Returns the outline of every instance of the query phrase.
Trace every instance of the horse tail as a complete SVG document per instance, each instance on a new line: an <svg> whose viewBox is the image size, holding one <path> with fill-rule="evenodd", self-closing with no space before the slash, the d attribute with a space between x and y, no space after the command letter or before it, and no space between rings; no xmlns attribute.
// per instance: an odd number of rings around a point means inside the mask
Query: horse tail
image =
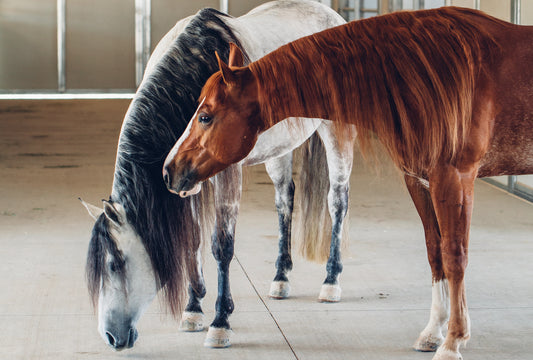
<svg viewBox="0 0 533 360"><path fill-rule="evenodd" d="M300 211L300 213L293 225L296 243L300 253L305 259L321 263L327 261L330 252L331 234L332 226L327 204L327 197L329 189L329 178L325 148L319 136L315 133L301 148L301 165L299 181L297 181L296 197L297 207Z"/></svg>

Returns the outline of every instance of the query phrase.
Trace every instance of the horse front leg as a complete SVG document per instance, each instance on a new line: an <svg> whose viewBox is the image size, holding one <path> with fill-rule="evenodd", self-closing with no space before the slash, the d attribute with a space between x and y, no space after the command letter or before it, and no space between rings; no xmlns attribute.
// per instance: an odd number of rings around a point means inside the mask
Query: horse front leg
<svg viewBox="0 0 533 360"><path fill-rule="evenodd" d="M196 277L189 280L188 295L188 303L182 315L179 330L186 332L194 332L203 331L205 326L204 325L205 316L202 310L201 303L206 293L206 289L203 275L201 253L199 248L196 253L197 265L198 271Z"/></svg>
<svg viewBox="0 0 533 360"><path fill-rule="evenodd" d="M477 164L476 164L461 171L455 167L448 165L440 166L430 174L430 192L441 233L441 250L444 275L448 282L450 301L450 316L447 335L443 343L438 349L433 360L457 360L462 359L459 349L462 343L466 343L470 336L470 322L467 305L464 276L468 260L468 248L470 224L473 206L474 188L474 183L477 173Z"/></svg>
<svg viewBox="0 0 533 360"><path fill-rule="evenodd" d="M328 171L330 186L328 194L328 208L332 223L330 250L326 267L327 275L320 292L318 300L322 302L337 302L341 300L341 288L339 284L338 278L343 268L341 260L341 248L342 236L345 218L348 210L349 192L349 182L353 161L353 142L355 139L355 131L351 141L347 141L342 144L339 143L331 126L322 126L318 131L325 147L328 166Z"/></svg>
<svg viewBox="0 0 533 360"><path fill-rule="evenodd" d="M234 255L234 240L236 219L238 215L240 198L242 190L241 183L241 165L234 165L216 176L214 180L215 192L215 228L212 237L212 253L217 263L218 281L218 293L215 308L216 313L214 319L209 328L204 345L205 347L220 348L231 346L230 340L231 328L229 322L229 317L232 313L234 309L234 304L231 295L229 277L229 269L230 263Z"/></svg>
<svg viewBox="0 0 533 360"><path fill-rule="evenodd" d="M292 269L293 265L291 255L291 235L292 217L294 202L294 191L295 187L292 177L292 151L286 155L266 162L265 165L267 172L275 187L275 202L278 215L279 229L279 248L278 257L276 261L276 274L271 284L269 296L275 299L284 299L289 297L290 287L287 275Z"/></svg>
<svg viewBox="0 0 533 360"><path fill-rule="evenodd" d="M404 178L409 192L422 222L425 234L427 254L432 273L432 302L428 324L420 334L414 345L414 350L426 352L436 351L444 339L442 331L448 320L449 314L448 284L444 276L444 272L442 264L441 247L441 237L439 227L427 183L417 178L405 174Z"/></svg>

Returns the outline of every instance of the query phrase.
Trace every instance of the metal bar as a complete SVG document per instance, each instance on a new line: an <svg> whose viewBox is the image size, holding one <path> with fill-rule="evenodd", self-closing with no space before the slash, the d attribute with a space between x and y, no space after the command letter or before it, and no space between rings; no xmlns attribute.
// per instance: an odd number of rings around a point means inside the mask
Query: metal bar
<svg viewBox="0 0 533 360"><path fill-rule="evenodd" d="M511 0L511 22L515 24L520 24L521 20L521 16L520 18L521 13L520 9L521 5L521 1L519 0ZM517 180L517 176L513 175L512 175L508 177L508 188L511 193L515 193L516 189Z"/></svg>
<svg viewBox="0 0 533 360"><path fill-rule="evenodd" d="M220 6L219 4L220 10L220 11L227 14L228 12L229 14L229 0L220 0Z"/></svg>
<svg viewBox="0 0 533 360"><path fill-rule="evenodd" d="M146 2L145 6L144 29L144 36L143 59L143 73L144 75L144 70L149 60L151 52L151 0L145 0Z"/></svg>
<svg viewBox="0 0 533 360"><path fill-rule="evenodd" d="M527 200L531 202L533 202L533 193L526 191L523 190L515 186L514 190L510 191L508 184L503 184L490 178L484 178L483 180L488 183L497 187L508 193L510 193L517 196Z"/></svg>
<svg viewBox="0 0 533 360"><path fill-rule="evenodd" d="M425 5L424 0L413 0L413 6L414 10L424 9L425 7Z"/></svg>
<svg viewBox="0 0 533 360"><path fill-rule="evenodd" d="M519 0L511 0L511 22L515 24L520 24L521 22L521 1Z"/></svg>
<svg viewBox="0 0 533 360"><path fill-rule="evenodd" d="M363 12L362 8L364 7L364 0L363 1L359 0L354 0L353 8L354 12L354 16L355 20L359 20L359 19L363 18Z"/></svg>
<svg viewBox="0 0 533 360"><path fill-rule="evenodd" d="M475 0L474 3L474 7L475 9L480 10L481 6L480 5L480 0Z"/></svg>
<svg viewBox="0 0 533 360"><path fill-rule="evenodd" d="M445 0L445 6L452 6L452 0Z"/></svg>
<svg viewBox="0 0 533 360"><path fill-rule="evenodd" d="M389 5L389 12L393 12L399 10L401 10L403 7L403 1L401 0L390 0Z"/></svg>
<svg viewBox="0 0 533 360"><path fill-rule="evenodd" d="M514 192L516 188L517 178L517 176L515 175L512 175L508 176L508 183L507 185L510 192Z"/></svg>
<svg viewBox="0 0 533 360"><path fill-rule="evenodd" d="M151 0L135 0L135 75L136 83L137 87L141 83L146 65L148 61L150 53L151 41L151 25L150 21L151 11Z"/></svg>
<svg viewBox="0 0 533 360"><path fill-rule="evenodd" d="M58 92L62 93L66 91L66 58L65 54L66 38L66 0L57 0L57 72L58 70L57 78Z"/></svg>

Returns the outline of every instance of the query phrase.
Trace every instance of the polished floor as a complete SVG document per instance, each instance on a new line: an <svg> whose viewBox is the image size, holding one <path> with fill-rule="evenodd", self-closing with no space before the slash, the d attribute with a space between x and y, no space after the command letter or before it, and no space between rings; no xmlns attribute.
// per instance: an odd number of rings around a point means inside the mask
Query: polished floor
<svg viewBox="0 0 533 360"><path fill-rule="evenodd" d="M292 291L290 299L278 301L267 298L277 252L277 221L273 200L273 189L262 166L250 168L237 229L236 255L231 267L231 283L236 309L230 320L234 331L231 348L214 350L202 347L205 333L179 333L176 322L163 312L156 300L138 324L139 338L134 348L116 354L98 336L96 316L90 305L84 281L85 259L92 221L76 198L97 204L110 194L117 138L128 100L85 100L81 101L0 101L0 313L0 359L301 359L323 359L430 360L433 354L413 352L411 346L429 316L431 281L420 221L398 174L386 160L377 172L365 166L357 155L351 181L350 238L341 279L343 298L339 304L325 304L315 301L326 271L324 266L297 260L290 276ZM533 206L479 181L476 185L476 201L471 232L470 261L466 278L473 337L461 353L466 360L530 360L533 354ZM207 254L205 272L208 290L204 305L207 317L212 319L216 290L216 270L211 257Z"/></svg>

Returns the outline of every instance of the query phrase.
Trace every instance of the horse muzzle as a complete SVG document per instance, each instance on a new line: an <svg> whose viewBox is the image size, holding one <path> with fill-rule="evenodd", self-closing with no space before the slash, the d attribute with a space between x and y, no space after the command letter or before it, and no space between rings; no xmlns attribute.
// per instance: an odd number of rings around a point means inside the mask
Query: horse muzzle
<svg viewBox="0 0 533 360"><path fill-rule="evenodd" d="M177 169L173 162L172 162L163 166L163 179L165 183L168 190L173 193L185 197L197 194L201 189L201 184L198 180L197 172L186 168Z"/></svg>
<svg viewBox="0 0 533 360"><path fill-rule="evenodd" d="M138 331L134 327L130 327L127 331L123 332L113 329L107 329L103 335L104 339L108 346L112 347L116 351L123 351L121 350L132 348L134 344L138 337Z"/></svg>

